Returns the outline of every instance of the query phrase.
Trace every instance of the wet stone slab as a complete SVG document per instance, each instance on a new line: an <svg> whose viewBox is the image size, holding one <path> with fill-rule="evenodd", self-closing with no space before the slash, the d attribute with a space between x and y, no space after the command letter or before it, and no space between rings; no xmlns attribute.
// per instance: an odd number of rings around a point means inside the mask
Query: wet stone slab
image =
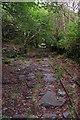
<svg viewBox="0 0 80 120"><path fill-rule="evenodd" d="M20 115L22 114L17 114L13 116L13 119L17 119L15 120L22 119L26 119L28 117L24 116Z"/></svg>
<svg viewBox="0 0 80 120"><path fill-rule="evenodd" d="M29 67L32 61L32 59L31 59L27 61L26 60L26 64L24 64L22 68L24 69Z"/></svg>
<svg viewBox="0 0 80 120"><path fill-rule="evenodd" d="M49 106L59 107L63 106L63 105L66 101L66 100L60 97L57 99L57 97L54 92L48 91L47 92L42 98L41 97L40 104L41 104L45 107L51 107Z"/></svg>
<svg viewBox="0 0 80 120"><path fill-rule="evenodd" d="M48 82L46 82L44 86L45 86L45 90L49 91L53 91L51 90L55 87L54 86L52 81Z"/></svg>
<svg viewBox="0 0 80 120"><path fill-rule="evenodd" d="M28 93L30 94L26 94L28 95L24 98L27 99L25 100L32 99L32 94Z"/></svg>
<svg viewBox="0 0 80 120"><path fill-rule="evenodd" d="M43 64L42 67L49 67L49 65L47 64Z"/></svg>
<svg viewBox="0 0 80 120"><path fill-rule="evenodd" d="M48 58L44 58L43 61L49 61L49 59Z"/></svg>
<svg viewBox="0 0 80 120"><path fill-rule="evenodd" d="M27 79L29 81L31 81L35 79L35 77L34 73L29 73Z"/></svg>
<svg viewBox="0 0 80 120"><path fill-rule="evenodd" d="M44 119L42 120L56 120L58 116L56 112L54 113L45 113L42 118Z"/></svg>
<svg viewBox="0 0 80 120"><path fill-rule="evenodd" d="M57 79L53 76L53 73L46 73L48 74L43 74L43 80L48 81L53 81Z"/></svg>
<svg viewBox="0 0 80 120"><path fill-rule="evenodd" d="M42 68L42 71L45 72L53 72L48 68Z"/></svg>
<svg viewBox="0 0 80 120"><path fill-rule="evenodd" d="M64 118L68 118L69 116L69 111L65 111L64 113L63 111L63 116Z"/></svg>
<svg viewBox="0 0 80 120"><path fill-rule="evenodd" d="M30 82L26 82L28 83L26 84L28 87L29 88L33 88L34 87L34 83Z"/></svg>
<svg viewBox="0 0 80 120"><path fill-rule="evenodd" d="M63 91L59 89L58 91L58 95L63 97L64 96L66 95L65 91Z"/></svg>
<svg viewBox="0 0 80 120"><path fill-rule="evenodd" d="M46 67L47 68L40 67L42 68L38 68L38 70L39 70L46 73L51 73L53 71L51 69Z"/></svg>
<svg viewBox="0 0 80 120"><path fill-rule="evenodd" d="M24 80L24 75L19 75L19 78L17 78L21 81Z"/></svg>
<svg viewBox="0 0 80 120"><path fill-rule="evenodd" d="M54 86L50 84L47 83L45 86L45 88L50 89L52 89Z"/></svg>

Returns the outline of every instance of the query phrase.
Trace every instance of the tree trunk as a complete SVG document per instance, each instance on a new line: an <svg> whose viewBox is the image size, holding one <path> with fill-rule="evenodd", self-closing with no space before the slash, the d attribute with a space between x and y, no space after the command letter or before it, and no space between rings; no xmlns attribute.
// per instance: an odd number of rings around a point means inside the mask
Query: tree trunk
<svg viewBox="0 0 80 120"><path fill-rule="evenodd" d="M62 5L63 9L62 14L63 22L64 34L64 39L65 37L65 31L66 33L65 24L65 10L64 5Z"/></svg>
<svg viewBox="0 0 80 120"><path fill-rule="evenodd" d="M69 25L70 23L70 9L68 9L69 21ZM70 0L69 2L69 7L70 5Z"/></svg>
<svg viewBox="0 0 80 120"><path fill-rule="evenodd" d="M26 33L24 33L24 43L23 48L23 52L26 53L26 49L27 45L26 47L27 43Z"/></svg>
<svg viewBox="0 0 80 120"><path fill-rule="evenodd" d="M58 42L58 28L56 26L56 38Z"/></svg>
<svg viewBox="0 0 80 120"><path fill-rule="evenodd" d="M74 21L74 18L75 8L74 4L75 6L75 2L73 0L72 8L73 6L72 15L72 21Z"/></svg>
<svg viewBox="0 0 80 120"><path fill-rule="evenodd" d="M27 45L29 41L28 41L30 33L30 30L28 33L24 32L24 41L23 50L25 54L27 51Z"/></svg>
<svg viewBox="0 0 80 120"><path fill-rule="evenodd" d="M80 2L79 0L78 7L78 15L80 19Z"/></svg>
<svg viewBox="0 0 80 120"><path fill-rule="evenodd" d="M27 43L26 39L26 35L24 33L24 48L26 48L26 41Z"/></svg>

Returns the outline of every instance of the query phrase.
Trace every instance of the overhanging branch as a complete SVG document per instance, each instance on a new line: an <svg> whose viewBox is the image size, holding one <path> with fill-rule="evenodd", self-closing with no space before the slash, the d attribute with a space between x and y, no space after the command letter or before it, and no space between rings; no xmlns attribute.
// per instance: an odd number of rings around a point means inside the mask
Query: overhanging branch
<svg viewBox="0 0 80 120"><path fill-rule="evenodd" d="M31 36L31 38L29 40L31 41L40 31L40 30L39 28L38 32Z"/></svg>

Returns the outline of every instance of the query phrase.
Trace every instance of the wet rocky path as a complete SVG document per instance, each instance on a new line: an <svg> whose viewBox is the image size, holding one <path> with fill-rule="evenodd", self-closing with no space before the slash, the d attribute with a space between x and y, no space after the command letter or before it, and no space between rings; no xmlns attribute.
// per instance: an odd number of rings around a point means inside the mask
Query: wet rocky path
<svg viewBox="0 0 80 120"><path fill-rule="evenodd" d="M69 114L68 106L68 102L66 94L62 87L58 82L58 81L55 76L55 72L52 67L50 63L50 61L48 57L43 57L45 58L32 58L28 60L28 59L22 64L16 65L16 63L8 66L11 67L13 66L14 70L13 69L12 73L10 69L10 76L15 76L15 81L11 78L10 82L14 83L13 82L13 80L15 84L4 84L3 87L3 96L4 94L3 101L3 115L6 116L10 116L14 118L41 118L45 120L48 118L53 120L54 119L63 119L68 118ZM57 92L60 90L62 90L61 92ZM5 99L6 94L8 94L6 98ZM7 80L7 76L5 79ZM10 105L8 104L10 101ZM3 77L4 79L4 76ZM9 77L8 79L9 80Z"/></svg>
<svg viewBox="0 0 80 120"><path fill-rule="evenodd" d="M57 80L55 76L55 74L50 64L50 62L48 58L44 58L42 61L41 67L42 73L42 78L41 80L44 87L43 87L45 91L44 90L44 95L42 96L40 100L40 104L42 104L43 109L44 109L42 118L43 116L44 120L46 118L50 118L55 119L59 117L59 115L58 117L59 114L62 119L62 115L61 111L62 113L61 109L63 105L64 106L66 101L66 97L64 100L64 98L57 95L56 92L57 92L56 89L57 86L56 81Z"/></svg>

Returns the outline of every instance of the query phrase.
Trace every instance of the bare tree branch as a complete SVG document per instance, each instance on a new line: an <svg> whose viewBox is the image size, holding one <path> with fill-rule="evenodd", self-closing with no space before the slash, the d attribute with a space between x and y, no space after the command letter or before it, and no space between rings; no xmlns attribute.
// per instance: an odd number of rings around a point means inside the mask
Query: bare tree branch
<svg viewBox="0 0 80 120"><path fill-rule="evenodd" d="M32 40L40 31L40 30L39 28L38 32L31 36L32 37L28 40Z"/></svg>

